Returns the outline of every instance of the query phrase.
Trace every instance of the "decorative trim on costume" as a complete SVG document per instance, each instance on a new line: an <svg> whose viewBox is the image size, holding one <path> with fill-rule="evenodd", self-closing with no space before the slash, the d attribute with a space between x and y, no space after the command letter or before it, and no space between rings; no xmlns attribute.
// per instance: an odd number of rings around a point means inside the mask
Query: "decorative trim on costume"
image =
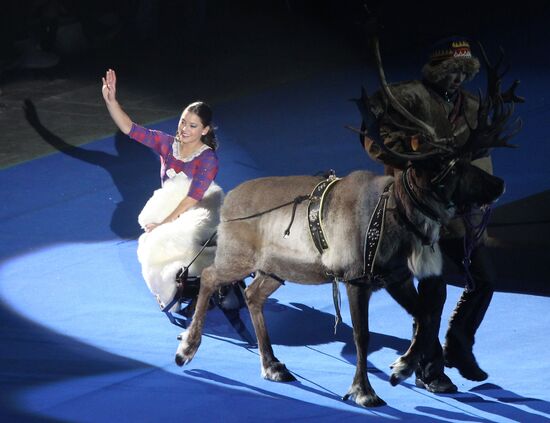
<svg viewBox="0 0 550 423"><path fill-rule="evenodd" d="M437 49L432 52L430 56L431 63L443 61L453 57L470 58L472 57L469 41L461 40L463 41L452 41L448 47L441 49Z"/></svg>
<svg viewBox="0 0 550 423"><path fill-rule="evenodd" d="M174 140L172 144L172 153L174 157L178 160L185 162L189 162L200 155L203 152L208 149L212 148L207 145L203 144L200 148L189 155L184 157L180 155L180 144L178 141Z"/></svg>
<svg viewBox="0 0 550 423"><path fill-rule="evenodd" d="M429 58L429 62L423 66L422 71L423 77L432 83L436 83L444 79L449 73L460 71L466 73L466 79L470 80L478 73L480 66L478 59L472 55L470 44L464 37L452 37L452 38L439 41L433 48Z"/></svg>

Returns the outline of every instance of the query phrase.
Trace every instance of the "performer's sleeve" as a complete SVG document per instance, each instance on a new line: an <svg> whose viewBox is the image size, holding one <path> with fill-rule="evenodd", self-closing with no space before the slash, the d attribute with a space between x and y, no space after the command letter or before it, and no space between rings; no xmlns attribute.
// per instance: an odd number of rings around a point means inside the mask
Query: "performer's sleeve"
<svg viewBox="0 0 550 423"><path fill-rule="evenodd" d="M411 144L411 134L398 127L395 123L404 120L398 114L390 110L390 113L385 113L386 106L379 91L373 96L372 103L372 110L376 117L380 118L379 125L380 136L386 146L393 151L400 153L407 153L412 151ZM403 169L407 162L395 158L387 153L369 137L365 135L364 140L364 148L372 159L379 161L388 166ZM407 102L401 100L402 104ZM405 108L408 105L404 104Z"/></svg>
<svg viewBox="0 0 550 423"><path fill-rule="evenodd" d="M217 155L211 150L207 150L197 158L197 163L188 194L188 196L198 201L202 199L206 191L216 176L219 168Z"/></svg>
<svg viewBox="0 0 550 423"><path fill-rule="evenodd" d="M152 149L162 156L165 156L168 152L173 142L173 137L161 131L149 129L133 123L129 135L128 136L134 140Z"/></svg>

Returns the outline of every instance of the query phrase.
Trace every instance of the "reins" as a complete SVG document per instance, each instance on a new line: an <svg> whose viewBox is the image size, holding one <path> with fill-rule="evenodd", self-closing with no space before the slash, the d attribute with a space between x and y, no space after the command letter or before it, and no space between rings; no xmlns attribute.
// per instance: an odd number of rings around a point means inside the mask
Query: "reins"
<svg viewBox="0 0 550 423"><path fill-rule="evenodd" d="M293 200L266 210L250 215L242 217L235 218L222 221L223 223L227 222L242 221L252 219L272 212L287 206L293 204L293 206L290 223L284 232L284 237L287 238L290 234L290 230L295 218L296 209L299 204L306 200L308 200L312 197L309 195L301 195L294 198Z"/></svg>
<svg viewBox="0 0 550 423"><path fill-rule="evenodd" d="M188 265L183 267L180 271L176 277L176 293L171 301L161 309L166 314L172 324L185 328L186 326L180 322L180 319L172 315L170 309L178 302L183 298L184 294L185 285L189 278L188 273L191 266L202 253L212 240L217 235L217 231L215 231L202 246L201 248L193 258Z"/></svg>
<svg viewBox="0 0 550 423"><path fill-rule="evenodd" d="M412 182L409 175L410 167L408 166L402 174L402 180L405 191L418 210L427 217L441 225L442 223L440 218L437 213L431 208L420 200L415 194L413 189Z"/></svg>
<svg viewBox="0 0 550 423"><path fill-rule="evenodd" d="M466 282L465 287L466 292L474 291L476 287L474 278L472 276L470 271L471 259L471 255L473 251L478 244L487 226L491 212L491 207L487 205L482 208L483 212L481 220L478 225L474 225L471 220L471 213L465 214L461 217L465 225L464 244L464 257L462 262L464 269Z"/></svg>
<svg viewBox="0 0 550 423"><path fill-rule="evenodd" d="M405 193L411 201L417 210L425 216L434 221L438 224L442 225L441 219L433 209L421 201L414 192L413 185L409 175L410 167L407 167L403 172L401 176L401 180ZM419 230L417 226L410 220L406 213L404 205L398 195L394 195L396 206L396 210L399 218L407 228L410 231L420 239L423 245L432 246L433 249L433 240L425 234Z"/></svg>
<svg viewBox="0 0 550 423"><path fill-rule="evenodd" d="M186 287L191 285L187 283L198 283L199 277L194 277L190 280L189 274L189 269L196 260L209 245L217 234L215 230L189 263L180 270L176 276L176 292L172 300L166 305L161 307L162 312L166 314L171 323L182 328L187 328L184 320L173 315L170 309L176 304L184 298L184 292ZM301 203L306 200L311 200L311 195L301 195L296 197L291 201L284 203L263 211L251 215L225 220L222 222L227 222L242 221L259 217L290 205L293 205L291 216L289 224L284 232L285 239L290 235L290 231L294 221L297 207Z"/></svg>
<svg viewBox="0 0 550 423"><path fill-rule="evenodd" d="M471 255L473 251L478 244L487 226L492 208L488 205L483 207L483 211L481 221L476 226L472 222L470 213L463 214L462 218L465 228L465 232L463 241L464 251L464 257L462 262L465 275L465 290L468 292L475 290L475 282L470 271L471 259ZM419 211L427 217L442 225L441 219L437 216L435 211L419 200L412 188L412 182L408 173L410 168L407 168L402 175L402 180L405 192ZM402 204L397 195L395 195L397 213L407 228L421 239L424 245L432 245L431 240L414 225L406 215ZM451 161L447 167L439 174L430 181L436 184L442 181L448 174L456 164L458 160ZM443 200L437 196L433 196L435 200L443 203Z"/></svg>

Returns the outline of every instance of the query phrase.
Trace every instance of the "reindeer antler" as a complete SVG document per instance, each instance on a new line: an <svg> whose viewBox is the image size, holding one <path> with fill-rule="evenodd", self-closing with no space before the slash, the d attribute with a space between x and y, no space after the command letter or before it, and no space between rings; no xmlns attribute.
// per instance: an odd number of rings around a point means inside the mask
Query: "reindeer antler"
<svg viewBox="0 0 550 423"><path fill-rule="evenodd" d="M479 43L481 54L485 65L487 69L487 96L483 98L480 90L479 95L478 123L476 128L471 130L470 137L467 143L467 149L474 151L481 151L485 149L496 147L503 147L514 148L518 146L507 142L520 131L523 125L522 119L518 118L511 123L509 121L514 112L514 102L509 102L512 104L506 104L501 89L502 77L509 71L509 64L503 71L501 68L504 58L504 49L500 48L500 55L495 64L491 64L485 51L481 43ZM510 95L514 98L520 99L522 98L515 96L514 90L520 82L516 80L512 86L504 95Z"/></svg>
<svg viewBox="0 0 550 423"><path fill-rule="evenodd" d="M383 68L379 46L379 41L377 37L372 37L373 44L378 73L383 93L384 93L391 107L399 113L414 125L429 138L434 141L437 136L433 127L416 117L403 106L392 93L387 82Z"/></svg>
<svg viewBox="0 0 550 423"><path fill-rule="evenodd" d="M424 160L431 157L456 153L456 151L444 143L445 139L438 139L434 128L418 118L408 111L397 99L393 94L387 82L385 74L383 69L378 40L377 36L372 36L373 45L380 83L382 88L382 92L386 99L386 107L382 116L376 116L373 111L372 105L365 89L362 86L361 98L352 100L357 104L363 119L363 130L359 130L348 125L347 128L371 139L388 155L400 161L415 161ZM384 142L380 134L380 122L385 118L398 128L411 132L421 133L425 143L432 145L436 148L428 152L422 152L400 153L389 148ZM405 118L405 119L413 125L406 125L399 123L388 114L388 106Z"/></svg>
<svg viewBox="0 0 550 423"><path fill-rule="evenodd" d="M361 89L361 98L351 100L355 102L363 118L363 130L360 130L348 125L345 127L363 136L365 136L371 139L388 155L402 161L417 161L440 155L449 153L448 149L443 149L438 146L438 149L422 153L418 152L406 153L397 152L389 148L384 142L380 133L380 121L383 117L377 117L372 110L372 106L368 94L363 86Z"/></svg>
<svg viewBox="0 0 550 423"><path fill-rule="evenodd" d="M500 70L505 56L503 48L499 46L500 55L495 64L493 65L490 61L482 44L483 43L478 43L483 61L486 68L487 76L487 91L488 95L491 99L495 99L496 97L501 95L501 88L502 78L508 71L510 67L508 64L504 70Z"/></svg>
<svg viewBox="0 0 550 423"><path fill-rule="evenodd" d="M518 118L511 123L508 122L514 111L514 104L506 105L499 94L493 101L488 94L484 100L480 92L479 96L478 123L476 128L471 130L470 137L468 141L469 149L475 151L496 147L502 147L515 148L518 146L507 142L520 131L523 125L522 119Z"/></svg>
<svg viewBox="0 0 550 423"><path fill-rule="evenodd" d="M525 101L524 97L518 96L515 92L520 83L520 80L515 80L509 88L504 92L501 91L502 77L511 69L509 64L502 70L500 69L503 63L505 56L504 50L500 45L499 50L500 54L495 64L491 63L481 42L478 42L482 58L487 71L487 88L488 94L493 100L496 96L500 96L505 103L524 103Z"/></svg>

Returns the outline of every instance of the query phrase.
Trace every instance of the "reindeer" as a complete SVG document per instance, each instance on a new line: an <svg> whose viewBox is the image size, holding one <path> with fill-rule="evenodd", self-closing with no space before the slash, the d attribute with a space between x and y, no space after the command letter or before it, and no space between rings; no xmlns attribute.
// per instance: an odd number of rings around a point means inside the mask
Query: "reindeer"
<svg viewBox="0 0 550 423"><path fill-rule="evenodd" d="M286 382L296 379L274 354L264 320L263 307L267 298L282 286L283 280L310 286L342 281L348 294L357 358L356 370L351 386L343 399L353 398L357 404L367 407L386 404L375 392L368 379L366 361L369 338L368 316L369 300L372 292L384 286L384 277L397 268L407 268L418 278L441 274L442 261L438 243L440 227L454 216L458 207L473 204L489 204L504 192L504 181L470 164L469 157L471 151L489 145L475 145L474 139L466 151L447 147L424 153L398 154L399 158L409 160L410 167L394 176L379 176L367 171L355 171L335 182L325 198L321 216L328 249L318 250L309 229L308 208L304 198L312 200L312 191L324 178L313 176L266 177L245 182L228 193L222 206L214 264L202 271L200 289L192 322L187 331L181 334L175 360L181 366L190 362L199 348L209 298L218 288L253 274L253 282L246 288L245 295L258 342L262 376L268 380ZM395 385L413 373L430 337L429 316L419 307L411 307L416 328L409 350L394 363L390 382ZM491 131L501 131L508 116L500 106L495 109L501 114L488 119L490 102L483 102L487 107L481 108L478 140ZM377 117L371 112L369 99L364 90L358 102L369 133L382 149L386 148L376 129ZM392 97L379 62L383 88L394 110L402 109ZM423 122L415 122L413 116L405 116L427 135L433 134L433 129ZM381 213L382 217L374 227L368 223ZM378 232L381 236L373 243L370 234ZM383 210L378 206L382 201L388 204Z"/></svg>

